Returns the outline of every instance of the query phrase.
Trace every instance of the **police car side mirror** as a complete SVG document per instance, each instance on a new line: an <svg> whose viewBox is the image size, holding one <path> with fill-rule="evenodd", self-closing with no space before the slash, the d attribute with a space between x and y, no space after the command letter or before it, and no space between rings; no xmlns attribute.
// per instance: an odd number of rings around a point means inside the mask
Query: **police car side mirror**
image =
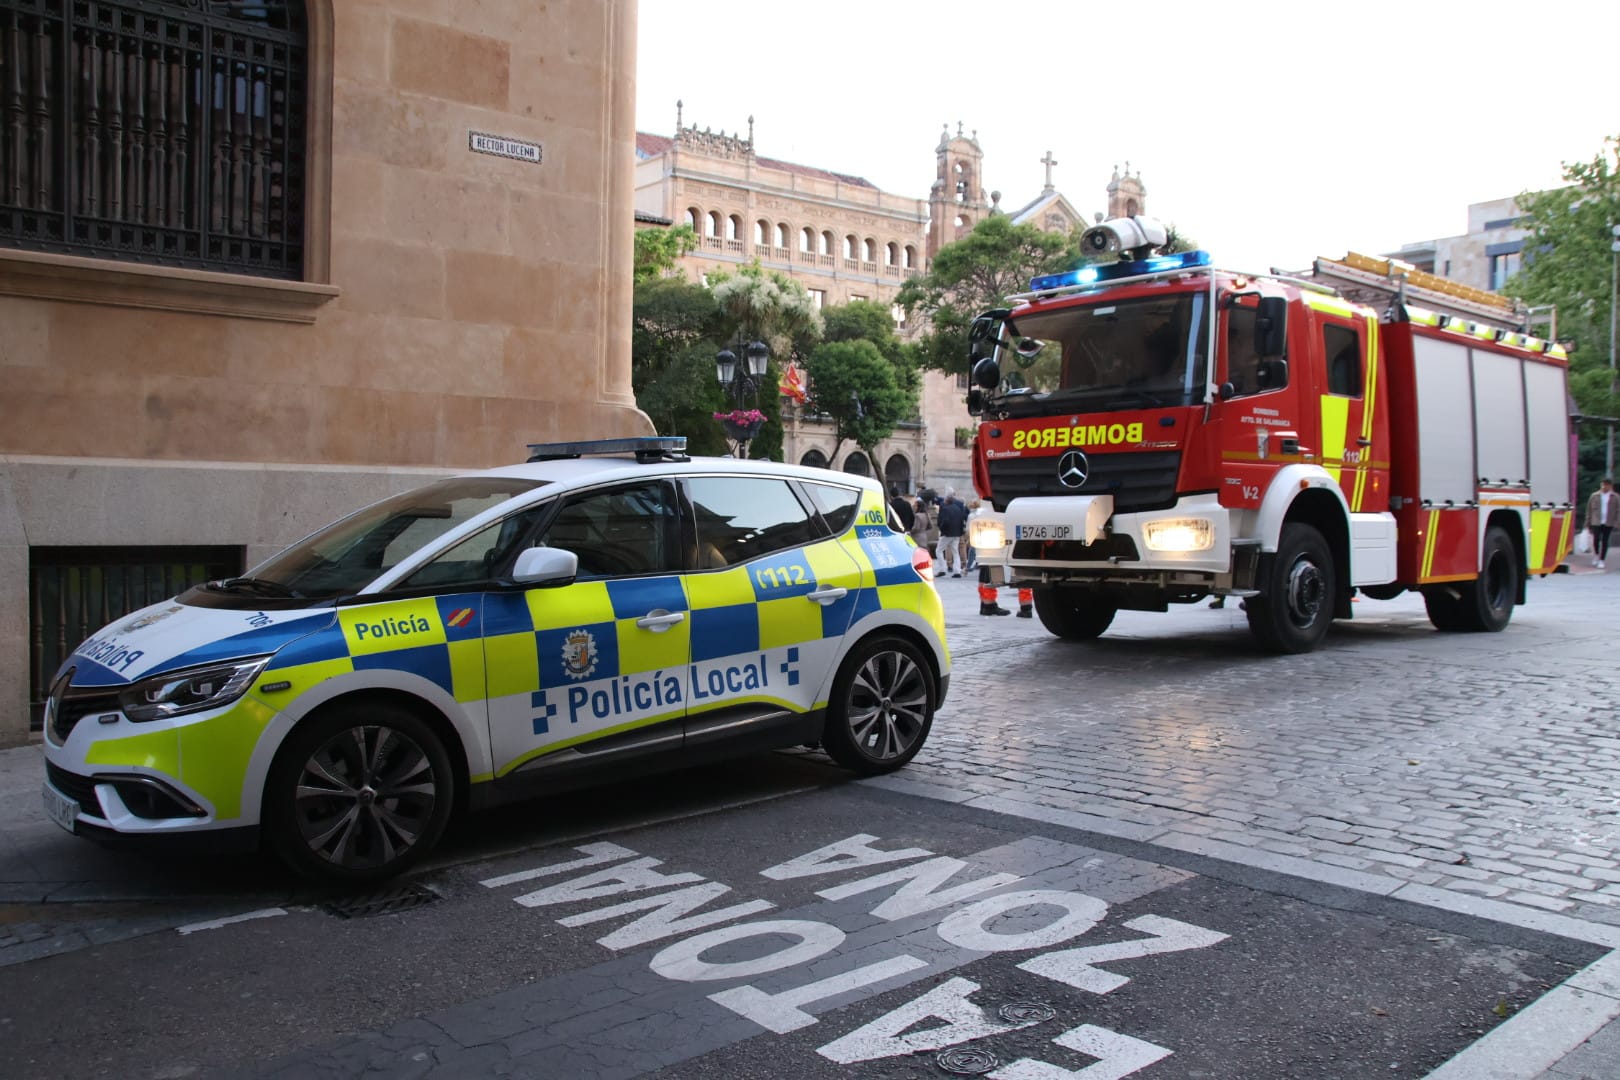
<svg viewBox="0 0 1620 1080"><path fill-rule="evenodd" d="M520 585L562 585L571 583L578 573L578 556L574 552L559 548L545 547L531 547L519 554L510 578Z"/></svg>

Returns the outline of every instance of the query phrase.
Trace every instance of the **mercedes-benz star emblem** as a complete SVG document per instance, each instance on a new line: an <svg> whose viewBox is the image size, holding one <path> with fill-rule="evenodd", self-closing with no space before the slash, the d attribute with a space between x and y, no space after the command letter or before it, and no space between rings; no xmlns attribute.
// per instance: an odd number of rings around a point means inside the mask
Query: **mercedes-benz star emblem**
<svg viewBox="0 0 1620 1080"><path fill-rule="evenodd" d="M1069 488L1079 488L1085 483L1089 473L1089 462L1085 454L1079 450L1071 450L1064 454L1058 461L1058 476L1060 483Z"/></svg>

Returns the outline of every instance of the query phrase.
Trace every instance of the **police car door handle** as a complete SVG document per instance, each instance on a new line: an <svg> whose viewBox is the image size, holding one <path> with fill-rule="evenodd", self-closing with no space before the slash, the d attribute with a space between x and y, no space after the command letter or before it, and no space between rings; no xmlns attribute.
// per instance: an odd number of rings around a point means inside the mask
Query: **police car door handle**
<svg viewBox="0 0 1620 1080"><path fill-rule="evenodd" d="M824 605L843 598L847 595L848 589L844 587L826 587L806 594L808 599Z"/></svg>
<svg viewBox="0 0 1620 1080"><path fill-rule="evenodd" d="M636 620L636 625L641 628L649 629L658 632L664 631L684 620L686 616L685 612L669 612L660 610L649 614Z"/></svg>

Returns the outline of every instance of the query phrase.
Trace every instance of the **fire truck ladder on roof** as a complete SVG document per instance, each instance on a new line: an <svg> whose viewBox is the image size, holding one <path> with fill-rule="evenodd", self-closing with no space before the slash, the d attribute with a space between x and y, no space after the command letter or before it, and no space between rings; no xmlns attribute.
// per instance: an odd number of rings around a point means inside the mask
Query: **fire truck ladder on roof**
<svg viewBox="0 0 1620 1080"><path fill-rule="evenodd" d="M1416 269L1394 260L1366 256L1351 252L1342 259L1317 258L1312 271L1316 280L1332 285L1346 299L1371 306L1415 304L1440 314L1445 314L1497 328L1528 332L1529 312L1520 308L1512 299L1445 279Z"/></svg>

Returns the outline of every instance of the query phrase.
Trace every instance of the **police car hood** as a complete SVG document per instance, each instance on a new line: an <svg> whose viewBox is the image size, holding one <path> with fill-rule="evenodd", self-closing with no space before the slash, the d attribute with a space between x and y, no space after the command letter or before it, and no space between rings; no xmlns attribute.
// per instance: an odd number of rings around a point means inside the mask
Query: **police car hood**
<svg viewBox="0 0 1620 1080"><path fill-rule="evenodd" d="M103 628L79 646L58 671L74 667L73 686L116 686L173 670L240 658L274 653L291 642L332 624L336 617L334 610L244 611L190 606L171 599L145 608Z"/></svg>

